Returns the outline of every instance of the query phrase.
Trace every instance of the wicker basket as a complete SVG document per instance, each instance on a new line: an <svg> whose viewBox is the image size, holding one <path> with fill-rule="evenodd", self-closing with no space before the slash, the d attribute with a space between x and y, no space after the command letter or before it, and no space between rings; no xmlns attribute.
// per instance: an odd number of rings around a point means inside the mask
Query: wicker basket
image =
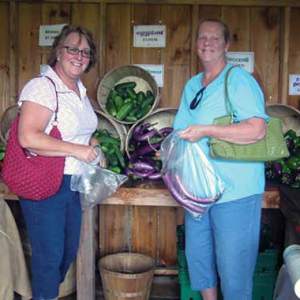
<svg viewBox="0 0 300 300"><path fill-rule="evenodd" d="M15 104L16 105L9 106L4 112L1 117L0 122L0 136L1 142L5 145L6 145L8 137L9 131L9 129L13 120L14 120L17 115L19 111L19 106Z"/></svg>
<svg viewBox="0 0 300 300"><path fill-rule="evenodd" d="M125 146L125 150L128 157L130 158L129 147L130 142L133 130L135 129L135 127L141 124L145 123L149 123L153 124L153 128L160 129L166 127L172 127L173 121L175 116L177 112L177 108L159 108L142 120L134 124L129 130L126 139Z"/></svg>
<svg viewBox="0 0 300 300"><path fill-rule="evenodd" d="M277 117L281 119L282 120L283 130L284 133L290 129L292 129L298 134L296 135L300 135L300 111L293 107L288 105L280 104L268 104L266 108L267 114L273 117Z"/></svg>
<svg viewBox="0 0 300 300"><path fill-rule="evenodd" d="M125 149L125 144L127 133L126 127L123 125L114 121L110 116L101 111L97 110L95 110L96 115L97 113L98 119L98 129L102 130L105 129L110 133L113 137L120 138L120 150L123 152Z"/></svg>
<svg viewBox="0 0 300 300"><path fill-rule="evenodd" d="M146 115L141 118L140 120L148 116L158 104L159 98L159 90L157 84L155 80L149 72L140 67L133 65L126 65L114 69L107 73L104 77L99 84L97 91L97 100L101 108L105 113L109 114L106 108L107 99L111 90L116 84L133 81L136 82L136 86L134 89L137 94L140 91L146 92L148 89L152 92L154 96L154 102L151 108ZM111 116L115 121L125 124L132 124L136 122L121 121Z"/></svg>

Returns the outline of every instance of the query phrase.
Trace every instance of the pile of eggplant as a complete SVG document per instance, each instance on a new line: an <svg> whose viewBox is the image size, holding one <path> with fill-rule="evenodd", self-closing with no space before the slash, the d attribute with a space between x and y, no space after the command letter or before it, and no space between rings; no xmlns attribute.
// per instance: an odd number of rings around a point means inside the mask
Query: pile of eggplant
<svg viewBox="0 0 300 300"><path fill-rule="evenodd" d="M157 124L152 124L147 122L136 125L133 129L130 141L128 147L128 153L129 157L128 164L125 170L126 175L127 175L134 179L145 179L156 180L161 179L161 170L162 164L160 159L156 153L160 150L160 146L163 140L172 132L173 128L171 127L165 127L157 130L154 126Z"/></svg>
<svg viewBox="0 0 300 300"><path fill-rule="evenodd" d="M182 182L179 176L169 171L164 174L162 178L164 182L174 199L182 206L189 211L198 215L203 214L208 207L217 200L219 196L213 197L199 197L188 191Z"/></svg>

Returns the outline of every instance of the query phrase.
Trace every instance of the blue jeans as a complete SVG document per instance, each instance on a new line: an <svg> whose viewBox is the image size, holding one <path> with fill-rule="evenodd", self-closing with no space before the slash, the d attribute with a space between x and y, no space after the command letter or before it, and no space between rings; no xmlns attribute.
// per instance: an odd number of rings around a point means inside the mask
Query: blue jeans
<svg viewBox="0 0 300 300"><path fill-rule="evenodd" d="M199 220L194 219L189 213L185 214L186 253L192 290L201 290L209 288L216 287L218 278L220 278L221 288L224 300L251 300L252 296L253 276L258 252L261 214L262 195L255 195L230 202L217 204L211 207L207 213Z"/></svg>
<svg viewBox="0 0 300 300"><path fill-rule="evenodd" d="M21 198L20 202L32 250L31 264L32 282L32 291L34 300L44 300L54 298L58 296L60 283L64 280L66 274L71 264L75 260L78 250L80 237L81 217L81 206L78 192L74 192L70 190L70 185L71 175L65 175L60 190L53 196L41 201L34 201Z"/></svg>

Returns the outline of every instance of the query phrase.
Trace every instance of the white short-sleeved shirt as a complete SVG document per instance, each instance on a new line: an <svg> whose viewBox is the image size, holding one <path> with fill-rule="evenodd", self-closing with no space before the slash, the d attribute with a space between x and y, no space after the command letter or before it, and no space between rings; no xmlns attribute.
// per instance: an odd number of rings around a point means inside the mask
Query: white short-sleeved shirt
<svg viewBox="0 0 300 300"><path fill-rule="evenodd" d="M78 85L80 93L80 97L73 91L68 88L50 66L48 66L42 75L48 76L54 81L58 97L58 115L57 113L58 127L64 141L80 144L88 145L91 137L97 126L97 117L93 109L87 96L85 88L80 80L78 81ZM56 108L56 97L54 87L48 78L43 76L35 78L29 81L22 90L19 99L18 104L21 105L23 101L32 101L48 108L54 112ZM77 174L81 172L81 162L75 158L67 155L65 162L64 174ZM52 122L54 117L54 113L44 132L49 133L52 127Z"/></svg>

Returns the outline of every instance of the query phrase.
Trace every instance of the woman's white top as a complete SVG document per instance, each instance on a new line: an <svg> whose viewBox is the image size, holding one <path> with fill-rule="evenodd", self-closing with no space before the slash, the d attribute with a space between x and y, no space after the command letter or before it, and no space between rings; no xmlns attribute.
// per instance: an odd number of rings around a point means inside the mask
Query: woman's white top
<svg viewBox="0 0 300 300"><path fill-rule="evenodd" d="M91 105L86 93L86 89L80 80L78 80L78 86L80 93L80 97L73 91L68 88L49 65L42 74L49 77L55 82L58 99L58 112L57 116L58 124L58 128L61 133L63 140L72 143L88 145L90 140L91 136L97 127L98 119ZM45 77L37 77L27 82L21 92L18 102L19 106L24 101L31 101L46 107L54 112L56 108L56 97L54 87L50 80ZM77 159L71 156L67 156L65 162L64 174L81 174L81 162ZM52 122L54 118L54 113L46 128L45 132L49 133L52 127Z"/></svg>

